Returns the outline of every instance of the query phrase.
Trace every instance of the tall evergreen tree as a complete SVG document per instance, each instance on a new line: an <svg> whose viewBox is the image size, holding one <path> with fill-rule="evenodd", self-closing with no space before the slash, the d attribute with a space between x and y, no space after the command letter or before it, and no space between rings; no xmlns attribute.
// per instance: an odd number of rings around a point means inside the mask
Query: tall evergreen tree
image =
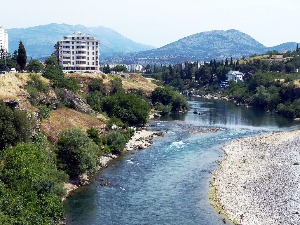
<svg viewBox="0 0 300 225"><path fill-rule="evenodd" d="M19 45L17 59L17 63L20 67L20 70L23 71L26 65L27 59L26 49L25 48L21 40L19 43Z"/></svg>

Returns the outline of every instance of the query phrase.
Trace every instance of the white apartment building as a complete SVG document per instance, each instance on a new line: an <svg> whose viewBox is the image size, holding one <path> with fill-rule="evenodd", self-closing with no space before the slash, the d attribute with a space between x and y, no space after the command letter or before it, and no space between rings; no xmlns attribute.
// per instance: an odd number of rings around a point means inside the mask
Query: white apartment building
<svg viewBox="0 0 300 225"><path fill-rule="evenodd" d="M63 71L68 72L68 71L81 72L95 72L99 71L99 41L95 39L95 37L78 32L71 35L65 36L63 40L57 42L56 49L56 53L58 58L59 64L63 67Z"/></svg>
<svg viewBox="0 0 300 225"><path fill-rule="evenodd" d="M238 71L229 71L226 76L227 76L227 80L229 81L232 80L236 82L241 81L242 83L244 75L242 72Z"/></svg>
<svg viewBox="0 0 300 225"><path fill-rule="evenodd" d="M2 49L6 51L7 53L8 51L8 35L6 31L1 26L0 29L0 50Z"/></svg>

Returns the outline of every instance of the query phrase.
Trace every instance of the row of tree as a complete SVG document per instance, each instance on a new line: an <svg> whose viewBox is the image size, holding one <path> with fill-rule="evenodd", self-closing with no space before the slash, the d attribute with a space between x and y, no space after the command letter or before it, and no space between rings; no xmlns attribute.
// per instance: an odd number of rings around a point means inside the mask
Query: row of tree
<svg viewBox="0 0 300 225"><path fill-rule="evenodd" d="M18 50L15 50L12 56L11 54L10 54L3 49L0 50L0 70L4 71L8 71L12 68L18 68L19 71L23 71L25 68L27 61L27 57L26 50L22 42L20 40Z"/></svg>
<svg viewBox="0 0 300 225"><path fill-rule="evenodd" d="M145 68L145 74L151 74L154 78L163 82L163 84L169 85L178 89L179 90L185 90L198 87L211 86L217 86L222 82L227 80L226 74L231 70L236 70L244 73L247 77L259 72L295 73L300 67L300 63L299 50L283 54L284 60L279 61L270 59L274 55L281 55L275 51L267 52L266 55L269 55L269 59L262 59L262 57L253 57L248 59L234 60L233 59L222 61L211 60L210 62L202 63L201 65L197 62L186 62L181 64L165 66L166 65L147 65Z"/></svg>
<svg viewBox="0 0 300 225"><path fill-rule="evenodd" d="M234 101L270 111L274 111L289 117L300 117L299 107L300 95L299 97L300 88L296 81L300 78L298 71L300 67L299 49L293 52L288 52L283 55L283 60L280 61L272 60L271 57L280 53L276 52L268 52L269 58L268 60L258 56L247 59L239 60L235 61L231 59L219 62L213 60L200 66L199 63L191 63L187 62L182 64L166 66L152 66L148 65L146 72L153 74L153 77L165 84L170 85L181 91L195 89L199 94L203 94L221 92L225 95L230 96ZM244 82L238 83L231 82L225 89L221 84L227 81L226 74L231 70L237 70L245 73Z"/></svg>

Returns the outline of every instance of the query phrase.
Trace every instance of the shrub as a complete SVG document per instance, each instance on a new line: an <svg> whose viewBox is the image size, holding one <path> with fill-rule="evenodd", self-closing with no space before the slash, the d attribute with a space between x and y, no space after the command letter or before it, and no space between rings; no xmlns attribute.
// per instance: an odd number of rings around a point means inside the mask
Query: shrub
<svg viewBox="0 0 300 225"><path fill-rule="evenodd" d="M88 137L94 141L98 146L102 144L102 139L101 139L99 131L97 129L93 127L92 127L88 129L87 132Z"/></svg>
<svg viewBox="0 0 300 225"><path fill-rule="evenodd" d="M39 92L48 93L49 91L49 89L46 83L42 80L40 75L36 74L30 74L29 76L30 80L26 84L36 88Z"/></svg>
<svg viewBox="0 0 300 225"><path fill-rule="evenodd" d="M55 154L41 150L37 145L30 143L26 143L11 147L6 149L1 157L2 165L0 177L0 221L5 224L57 224L63 215L63 205L61 199L65 194L62 182L66 180L67 176L56 168Z"/></svg>
<svg viewBox="0 0 300 225"><path fill-rule="evenodd" d="M88 137L86 133L78 129L71 129L67 130L61 134L57 143L57 156L60 169L61 168L71 177L77 177L82 174L87 172L88 173L94 173L96 169L97 163L97 154L100 148Z"/></svg>
<svg viewBox="0 0 300 225"><path fill-rule="evenodd" d="M106 88L104 84L102 79L94 79L96 78L92 79L89 83L88 88L89 92L100 92L102 96L106 95Z"/></svg>
<svg viewBox="0 0 300 225"><path fill-rule="evenodd" d="M178 92L174 90L169 87L158 87L153 91L151 96L152 102L154 105L161 104L165 106L169 106L173 107L171 109L172 112L184 111L188 109L188 105L186 100L185 97ZM161 108L165 111L168 109L166 108Z"/></svg>
<svg viewBox="0 0 300 225"><path fill-rule="evenodd" d="M29 101L33 106L37 106L39 102L39 93L37 89L33 86L29 85L27 85L26 84L25 89L28 93L30 97L29 100Z"/></svg>
<svg viewBox="0 0 300 225"><path fill-rule="evenodd" d="M10 146L15 145L19 142L25 142L30 140L31 134L31 124L27 116L27 112L18 110L13 110L7 106L5 104L3 101L0 101L0 151L6 147L6 146Z"/></svg>
<svg viewBox="0 0 300 225"><path fill-rule="evenodd" d="M68 90L75 92L79 90L79 86L78 81L74 78L67 78L65 77L61 67L58 64L55 58L56 57L50 57L45 61L46 65L45 70L43 74L43 76L51 80L54 86L58 88L65 88Z"/></svg>
<svg viewBox="0 0 300 225"><path fill-rule="evenodd" d="M111 131L107 136L107 144L109 148L113 154L120 154L122 152L126 145L126 139L123 134L122 134L118 131Z"/></svg>
<svg viewBox="0 0 300 225"><path fill-rule="evenodd" d="M147 122L148 116L150 110L150 106L149 102L148 102L143 99L141 99L136 95L132 93L127 94L123 93L118 93L112 96L108 96L103 99L102 106L103 111L104 111L111 117L115 117L121 119L123 123L125 123L130 126L136 126L145 124Z"/></svg>
<svg viewBox="0 0 300 225"><path fill-rule="evenodd" d="M161 115L164 116L169 115L171 112L172 106L168 105L164 105L160 103L156 105L155 109L160 112Z"/></svg>
<svg viewBox="0 0 300 225"><path fill-rule="evenodd" d="M86 99L88 104L93 108L91 109L97 110L95 111L101 112L102 110L102 104L101 106L102 102L103 96L100 92L97 91L97 92L90 93L88 94Z"/></svg>
<svg viewBox="0 0 300 225"><path fill-rule="evenodd" d="M51 109L48 107L43 105L39 105L41 106L38 106L39 112L40 117L43 119L49 118L51 113Z"/></svg>

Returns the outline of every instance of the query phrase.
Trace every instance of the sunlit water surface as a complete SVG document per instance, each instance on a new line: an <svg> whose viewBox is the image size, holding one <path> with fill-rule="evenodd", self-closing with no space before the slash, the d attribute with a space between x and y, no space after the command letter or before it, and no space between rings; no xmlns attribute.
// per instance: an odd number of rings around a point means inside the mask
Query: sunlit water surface
<svg viewBox="0 0 300 225"><path fill-rule="evenodd" d="M203 100L190 100L191 109L186 115L175 115L171 118L164 118L158 121L151 121L150 129L165 131L165 136L154 139L154 144L146 150L131 152L115 161L107 168L100 172L91 185L82 188L67 200L66 205L67 224L74 225L211 225L223 225L223 217L216 212L209 202L208 193L212 173L217 167L216 160L221 160L223 155L221 148L224 144L232 139L267 132L295 129L299 125L291 120L275 115L252 109L242 108L226 102ZM208 129L217 128L217 132L199 133L198 131L202 126ZM101 180L109 181L112 185L104 187L100 185Z"/></svg>

